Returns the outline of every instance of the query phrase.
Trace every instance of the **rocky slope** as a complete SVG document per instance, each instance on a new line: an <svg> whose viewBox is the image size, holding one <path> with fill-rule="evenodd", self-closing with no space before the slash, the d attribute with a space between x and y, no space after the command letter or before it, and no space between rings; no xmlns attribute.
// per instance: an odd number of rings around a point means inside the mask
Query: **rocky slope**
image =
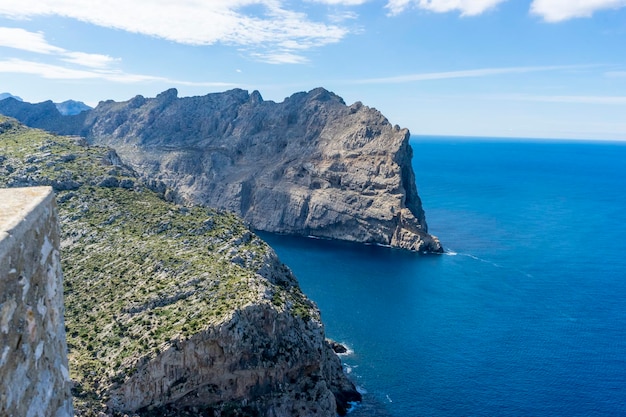
<svg viewBox="0 0 626 417"><path fill-rule="evenodd" d="M115 152L108 148L87 146L83 139L58 136L26 128L0 115L0 186L52 185L57 192L60 219L70 371L74 384L75 407L78 415L91 416L103 411L110 415L132 412L142 416L208 415L329 416L344 413L348 402L361 397L343 373L339 359L324 338L324 331L317 307L302 294L293 275L277 258L273 251L231 214L201 207L186 207L166 202L158 194L144 186L133 170L122 164Z"/></svg>
<svg viewBox="0 0 626 417"><path fill-rule="evenodd" d="M105 144L116 149L120 156L145 177L160 180L177 191L179 199L231 211L243 217L253 228L273 232L308 235L337 239L386 245L420 251L442 251L436 238L429 235L411 164L412 153L408 130L391 125L381 113L360 103L347 106L341 98L319 87L307 93L297 93L280 103L264 101L259 93L235 90L198 97L178 98L176 90L168 90L151 99L138 96L126 102L102 101L94 110L67 117L54 114L47 118L35 117L45 111L43 103L35 105L29 114L18 102L0 103L0 111L36 126L62 133L84 135L92 143Z"/></svg>

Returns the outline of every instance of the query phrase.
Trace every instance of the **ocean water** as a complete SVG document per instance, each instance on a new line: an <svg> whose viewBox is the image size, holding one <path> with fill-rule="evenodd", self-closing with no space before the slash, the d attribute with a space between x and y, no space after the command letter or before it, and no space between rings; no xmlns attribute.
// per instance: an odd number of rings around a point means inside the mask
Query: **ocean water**
<svg viewBox="0 0 626 417"><path fill-rule="evenodd" d="M348 345L352 353L342 358L347 371L364 394L364 402L353 411L351 416L626 416L626 144L480 140L413 137L415 175L431 232L439 237L448 253L444 255L421 255L385 248L311 239L262 234L297 275L303 289L320 307L328 336Z"/></svg>

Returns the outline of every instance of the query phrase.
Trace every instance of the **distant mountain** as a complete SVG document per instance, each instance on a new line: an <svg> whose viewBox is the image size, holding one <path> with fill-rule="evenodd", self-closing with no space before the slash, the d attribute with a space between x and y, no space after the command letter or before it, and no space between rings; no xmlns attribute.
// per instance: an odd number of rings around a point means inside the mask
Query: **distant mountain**
<svg viewBox="0 0 626 417"><path fill-rule="evenodd" d="M93 108L80 101L68 100L60 103L55 103L56 107L62 115L75 115L80 113L84 111L90 110Z"/></svg>
<svg viewBox="0 0 626 417"><path fill-rule="evenodd" d="M17 96L15 96L9 93L5 92L6 93L0 93L0 100L3 100L8 98L12 98L18 101L23 101L23 99Z"/></svg>
<svg viewBox="0 0 626 417"><path fill-rule="evenodd" d="M93 108L80 101L71 100L67 100L60 103L53 103L61 115L67 116L70 115L76 115L84 111L90 110ZM17 101L28 105L32 105L36 106L41 103L34 104L30 103L25 103L22 98L5 92L6 93L0 93L0 100L11 98ZM47 103L50 101L47 101L43 103Z"/></svg>

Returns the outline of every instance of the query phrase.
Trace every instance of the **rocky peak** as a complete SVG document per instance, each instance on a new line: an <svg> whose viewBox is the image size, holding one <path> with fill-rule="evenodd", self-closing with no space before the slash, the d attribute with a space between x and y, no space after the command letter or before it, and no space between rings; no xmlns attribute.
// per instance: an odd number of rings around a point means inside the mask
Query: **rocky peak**
<svg viewBox="0 0 626 417"><path fill-rule="evenodd" d="M160 93L156 96L156 100L161 103L170 103L176 100L178 95L178 90L175 88L171 88L167 90Z"/></svg>
<svg viewBox="0 0 626 417"><path fill-rule="evenodd" d="M258 90L254 90L252 94L250 96L250 102L253 104L259 104L263 102L263 99L259 91Z"/></svg>

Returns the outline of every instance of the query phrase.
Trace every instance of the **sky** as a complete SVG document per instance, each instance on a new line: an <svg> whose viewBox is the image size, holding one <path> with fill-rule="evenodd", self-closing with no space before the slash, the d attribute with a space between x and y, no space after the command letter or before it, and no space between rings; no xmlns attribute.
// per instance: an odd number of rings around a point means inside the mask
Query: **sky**
<svg viewBox="0 0 626 417"><path fill-rule="evenodd" d="M357 101L381 111L392 123L409 128L413 135L444 135L615 140L626 141L626 0L133 0L1 0L0 5L0 91L14 94L29 102L79 100L93 106L104 100L125 101L139 94L150 98L171 87L178 89L179 97L204 95L236 88L259 91L264 99L279 102L294 93L323 87L341 96L349 104Z"/></svg>

